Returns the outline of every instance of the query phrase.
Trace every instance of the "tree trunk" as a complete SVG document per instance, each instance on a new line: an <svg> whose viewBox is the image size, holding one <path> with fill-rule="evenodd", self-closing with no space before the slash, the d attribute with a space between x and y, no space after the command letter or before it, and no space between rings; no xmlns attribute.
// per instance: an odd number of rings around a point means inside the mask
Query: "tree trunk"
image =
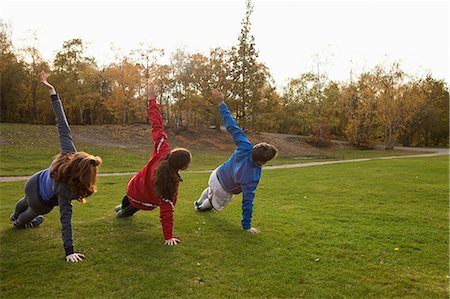
<svg viewBox="0 0 450 299"><path fill-rule="evenodd" d="M80 104L79 112L80 120L80 124L84 124L84 118L83 113L84 115L84 110L81 106Z"/></svg>

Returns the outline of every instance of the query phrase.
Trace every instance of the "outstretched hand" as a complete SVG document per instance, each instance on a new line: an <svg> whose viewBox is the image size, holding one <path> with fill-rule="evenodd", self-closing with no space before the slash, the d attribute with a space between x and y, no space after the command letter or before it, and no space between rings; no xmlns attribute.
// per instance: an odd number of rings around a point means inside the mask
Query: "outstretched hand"
<svg viewBox="0 0 450 299"><path fill-rule="evenodd" d="M259 230L255 228L251 227L248 229L246 229L247 232L254 233L260 233L260 230Z"/></svg>
<svg viewBox="0 0 450 299"><path fill-rule="evenodd" d="M220 104L224 101L224 97L217 89L213 89L211 95L212 93L212 98L215 103L219 105Z"/></svg>
<svg viewBox="0 0 450 299"><path fill-rule="evenodd" d="M149 82L147 87L148 93L149 100L150 99L156 99L158 95L158 93L153 83L151 82Z"/></svg>
<svg viewBox="0 0 450 299"><path fill-rule="evenodd" d="M85 257L85 255L81 253L74 253L66 256L66 261L69 262L75 262L82 261Z"/></svg>
<svg viewBox="0 0 450 299"><path fill-rule="evenodd" d="M45 71L41 71L40 74L40 79L43 84L48 88L51 90L54 90L54 88L47 80L47 73L46 75Z"/></svg>
<svg viewBox="0 0 450 299"><path fill-rule="evenodd" d="M165 240L164 245L168 245L172 246L173 245L178 245L176 244L181 243L181 240L180 240L176 238L170 238L172 239Z"/></svg>

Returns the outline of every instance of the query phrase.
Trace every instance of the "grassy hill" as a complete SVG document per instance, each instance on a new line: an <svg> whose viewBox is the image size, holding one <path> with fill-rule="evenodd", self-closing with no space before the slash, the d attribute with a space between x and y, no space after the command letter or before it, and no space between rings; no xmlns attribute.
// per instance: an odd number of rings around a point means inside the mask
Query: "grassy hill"
<svg viewBox="0 0 450 299"><path fill-rule="evenodd" d="M92 154L101 156L104 162L99 171L104 172L123 172L138 171L147 161L153 150L153 143L151 139L151 131L149 125L132 125L128 126L112 125L100 126L72 126L73 138L78 150L82 150ZM48 167L53 158L59 151L59 143L54 125L4 124L0 124L0 176L17 175L30 175L39 170ZM280 152L277 158L266 165L273 165L308 162L319 160L334 160L412 154L417 154L417 152L375 150L362 150L354 149L343 142L336 141L328 148L316 148L305 142L306 138L302 136L267 133L254 133L248 132L248 137L251 142L255 143L264 141L275 145ZM208 170L213 169L228 158L236 146L229 132L204 129L191 130L167 130L168 137L172 148L177 147L185 147L193 152L193 162L189 170Z"/></svg>

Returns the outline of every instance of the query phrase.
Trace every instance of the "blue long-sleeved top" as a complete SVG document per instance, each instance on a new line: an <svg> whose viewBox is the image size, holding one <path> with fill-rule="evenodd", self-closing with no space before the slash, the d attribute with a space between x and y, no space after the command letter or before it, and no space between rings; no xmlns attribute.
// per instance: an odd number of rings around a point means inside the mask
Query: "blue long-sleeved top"
<svg viewBox="0 0 450 299"><path fill-rule="evenodd" d="M50 175L51 164L48 168L41 171L39 177L39 191L43 204L49 206L54 206L58 205L60 210L60 220L62 228L62 233L63 245L67 256L68 255L74 253L72 235L72 206L71 201L74 197L68 186L64 183L60 183L55 186L53 179ZM61 149L61 153L76 153L76 149L73 143L70 128L60 100L58 96L55 94L50 96L57 125L58 137L59 135Z"/></svg>
<svg viewBox="0 0 450 299"><path fill-rule="evenodd" d="M228 132L232 135L237 147L229 159L218 168L217 175L220 183L224 189L231 193L236 194L242 193L242 227L248 230L251 226L253 207L253 203L256 189L260 179L262 167L254 163L252 159L252 152L253 146L249 141L241 128L239 128L225 103L221 103L219 109L223 122Z"/></svg>

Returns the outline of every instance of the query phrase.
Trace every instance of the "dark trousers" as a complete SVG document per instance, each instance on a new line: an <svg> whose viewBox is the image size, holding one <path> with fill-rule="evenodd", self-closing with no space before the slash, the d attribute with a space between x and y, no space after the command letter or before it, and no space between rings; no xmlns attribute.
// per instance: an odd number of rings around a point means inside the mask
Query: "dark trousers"
<svg viewBox="0 0 450 299"><path fill-rule="evenodd" d="M119 217L128 217L134 215L137 211L141 210L131 205L127 196L128 195L125 195L122 200L122 208L121 213Z"/></svg>
<svg viewBox="0 0 450 299"><path fill-rule="evenodd" d="M53 208L52 206L48 207L43 205L40 198L39 189L39 177L40 173L36 173L26 182L25 187L25 193L24 197L17 202L15 208L14 212L15 224L17 226L23 226L29 222L37 216L49 213Z"/></svg>

